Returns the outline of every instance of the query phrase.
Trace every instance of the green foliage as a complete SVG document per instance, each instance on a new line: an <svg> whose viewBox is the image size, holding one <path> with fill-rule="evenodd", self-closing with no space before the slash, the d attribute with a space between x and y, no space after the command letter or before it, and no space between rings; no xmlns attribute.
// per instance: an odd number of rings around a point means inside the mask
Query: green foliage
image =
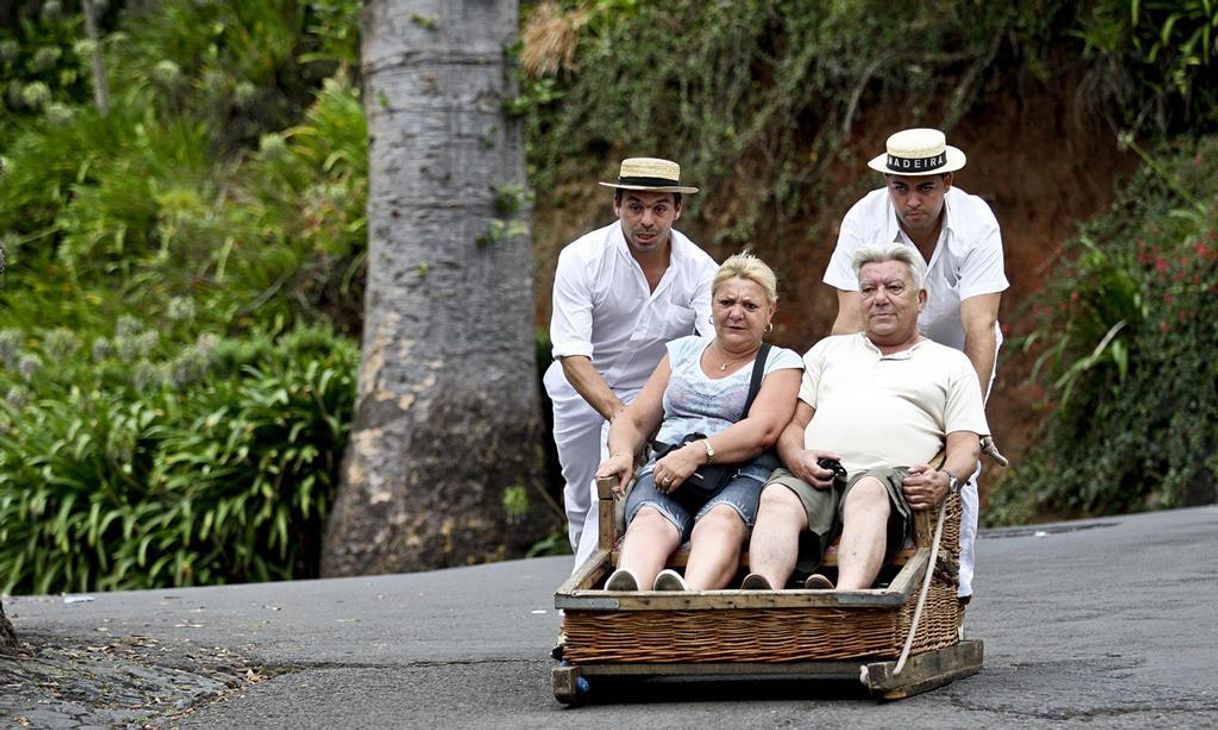
<svg viewBox="0 0 1218 730"><path fill-rule="evenodd" d="M808 202L831 192L822 187L829 164L842 158L860 108L901 103L904 122L949 126L976 101L1001 53L1036 52L1066 4L1035 9L967 1L912 5L883 2L811 3L783 0L737 3L678 1L662 3L594 3L567 11L580 36L574 61L553 74L524 79L521 96L511 107L527 115L530 173L536 189L552 189L554 180L592 178L598 171L572 167L630 154L661 154L680 160L687 178L716 188L719 201L734 200L713 227L720 240L739 242L752 238L758 227L806 213ZM700 196L688 202L694 215L702 204Z"/></svg>
<svg viewBox="0 0 1218 730"><path fill-rule="evenodd" d="M658 154L680 160L686 177L716 191L713 211L709 195L689 199L689 215L702 217L719 242L744 243L784 222L805 219L809 212L845 209L861 190L830 178L836 164L858 166L848 145L863 114L899 107L900 124L950 128L1000 87L1032 77L1051 85L1063 73L1062 58L1076 59L1084 51L1094 60L1080 92L1109 110L1117 127L1152 132L1151 119L1159 119L1159 131L1210 130L1218 127L1213 37L1218 31L1218 3L1208 1L1100 0L1096 2L979 3L972 0L909 4L870 0L824 3L778 0L737 3L679 0L661 3L568 1L536 4L526 26L521 94L508 107L525 118L531 179L538 190L562 190L559 181L596 178L604 161L634 154Z"/></svg>
<svg viewBox="0 0 1218 730"><path fill-rule="evenodd" d="M412 14L410 17L410 22L428 31L435 31L438 27L437 19L433 16L426 16L418 14Z"/></svg>
<svg viewBox="0 0 1218 730"><path fill-rule="evenodd" d="M362 271L366 257L367 129L357 90L340 78L327 80L301 122L282 133L263 136L260 149L239 173L231 198L215 201L225 214L224 239L215 241L217 282L258 294L232 313L248 320L257 308L259 318L265 320L267 302L275 301L282 317L317 317L339 299L363 302Z"/></svg>
<svg viewBox="0 0 1218 730"><path fill-rule="evenodd" d="M518 185L510 184L491 187L494 194L493 207L497 217L490 220L486 230L476 238L477 245L482 247L495 245L529 233L528 225L522 217L533 200L533 193Z"/></svg>
<svg viewBox="0 0 1218 730"><path fill-rule="evenodd" d="M0 243L8 262L0 299L0 590L38 591L152 587L316 575L321 533L354 399L355 346L332 332L357 330L365 252L366 128L354 74L358 64L358 0L315 0L299 3L171 0L109 5L100 23L111 88L111 113L103 118L93 107L78 7L51 17L30 2L0 5L0 19L15 18L0 31L0 87L19 88L22 103L0 114Z"/></svg>
<svg viewBox="0 0 1218 730"><path fill-rule="evenodd" d="M566 529L560 529L554 531L545 538L531 546L527 553L526 557L530 558L557 555L572 555Z"/></svg>
<svg viewBox="0 0 1218 730"><path fill-rule="evenodd" d="M1086 57L1101 62L1102 81L1107 92L1121 108L1125 123L1136 129L1144 128L1147 118L1153 119L1160 129L1214 128L1218 118L1218 91L1213 82L1218 69L1214 46L1218 36L1218 3L1208 0L1109 0L1090 4L1089 12L1082 12L1077 35L1083 40Z"/></svg>
<svg viewBox="0 0 1218 730"><path fill-rule="evenodd" d="M117 100L106 119L85 108L65 125L36 120L7 149L8 175L0 191L0 230L8 230L1 241L9 257L9 286L0 291L0 299L17 322L45 318L46 302L29 292L63 291L52 308L71 308L76 293L121 310L131 306L146 316L160 315L175 297L199 302L200 324L250 326L256 309L263 320L315 320L336 297L362 298L356 275L363 263L365 246L366 128L356 89L340 78L327 81L298 125L263 138L262 148L237 167L223 165L209 154L204 123L170 117L166 122L147 109L143 94ZM79 313L66 313L54 322L73 326ZM76 157L57 154L62 149L78 150ZM82 314L97 315L90 305Z"/></svg>
<svg viewBox="0 0 1218 730"><path fill-rule="evenodd" d="M298 330L276 340L261 334L231 341L208 335L185 347L162 343L157 331L127 317L109 337L98 338L88 348L71 332L56 329L39 338L12 329L0 331L0 358L14 365L0 372L0 517L0 592L38 592L128 589L317 576L321 527L330 503L353 406L357 351L352 343L322 330Z"/></svg>
<svg viewBox="0 0 1218 730"><path fill-rule="evenodd" d="M1218 470L1218 372L1213 355L1218 349L1218 186L1211 172L1218 163L1218 138L1210 137L1163 152L1159 159L1151 159L1108 214L1086 225L1081 235L1065 247L1052 279L1030 308L1037 328L1019 344L1038 355L1034 381L1041 390L1041 406L1052 410L1038 442L991 499L986 518L995 523L1019 522L1041 512L1070 515L1128 511L1151 505L1170 507L1213 501Z"/></svg>
<svg viewBox="0 0 1218 730"><path fill-rule="evenodd" d="M284 2L280 0L224 0L216 2L170 1L131 5L118 38L110 38L108 58L116 87L130 89L145 87L155 91L160 109L186 111L203 121L213 143L224 149L253 144L261 134L290 125L309 101L310 91L343 66L358 66L358 0L315 0L311 2Z"/></svg>
<svg viewBox="0 0 1218 730"><path fill-rule="evenodd" d="M90 91L83 19L78 12L64 12L62 4L57 2L41 3L0 9L0 134L4 133L8 121L13 117L24 118L40 115L89 99Z"/></svg>
<svg viewBox="0 0 1218 730"><path fill-rule="evenodd" d="M520 522L527 516L529 509L529 498L526 490L522 485L514 484L505 488L502 497L502 505L509 524L514 524Z"/></svg>

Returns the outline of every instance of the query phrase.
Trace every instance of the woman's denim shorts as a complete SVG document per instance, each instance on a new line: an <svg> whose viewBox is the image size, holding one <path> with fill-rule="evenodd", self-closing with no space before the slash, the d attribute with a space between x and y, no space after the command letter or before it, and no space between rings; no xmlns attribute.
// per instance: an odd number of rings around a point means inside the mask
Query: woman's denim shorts
<svg viewBox="0 0 1218 730"><path fill-rule="evenodd" d="M648 471L639 476L628 495L625 507L625 519L627 526L644 505L649 505L656 509L679 530L682 542L689 539L695 523L717 505L726 504L735 510L750 531L756 518L763 481L744 475L737 475L721 490L700 507L695 514L672 496L661 492L655 487L653 475Z"/></svg>

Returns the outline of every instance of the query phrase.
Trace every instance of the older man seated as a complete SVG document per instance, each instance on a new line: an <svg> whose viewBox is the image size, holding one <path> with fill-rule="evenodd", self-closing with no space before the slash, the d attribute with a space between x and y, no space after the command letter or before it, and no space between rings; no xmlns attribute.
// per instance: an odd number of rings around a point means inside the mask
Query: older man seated
<svg viewBox="0 0 1218 730"><path fill-rule="evenodd" d="M989 432L975 372L965 354L922 337L916 323L927 298L922 261L901 243L861 247L852 259L859 284L864 332L821 339L804 357L805 368L795 415L779 438L778 453L786 468L777 470L764 487L750 545L751 572L741 586L746 589L783 588L797 568L808 577L803 587L814 589L833 588L828 579L815 572L840 520L837 589L869 589L886 559L906 541L912 526L912 511L934 508L973 472L979 455L979 437ZM945 447L947 456L939 469L928 464ZM835 474L833 461L841 464L845 476Z"/></svg>

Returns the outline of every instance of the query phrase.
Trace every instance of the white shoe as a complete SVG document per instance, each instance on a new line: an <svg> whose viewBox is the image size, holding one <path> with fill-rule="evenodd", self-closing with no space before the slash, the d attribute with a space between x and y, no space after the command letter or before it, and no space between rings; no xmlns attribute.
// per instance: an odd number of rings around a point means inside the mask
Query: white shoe
<svg viewBox="0 0 1218 730"><path fill-rule="evenodd" d="M612 573L606 582L605 586L605 590L614 591L639 591L638 581L635 575L627 569L619 568Z"/></svg>
<svg viewBox="0 0 1218 730"><path fill-rule="evenodd" d="M688 591L691 589L681 575L671 569L665 569L658 574L651 588L655 591Z"/></svg>

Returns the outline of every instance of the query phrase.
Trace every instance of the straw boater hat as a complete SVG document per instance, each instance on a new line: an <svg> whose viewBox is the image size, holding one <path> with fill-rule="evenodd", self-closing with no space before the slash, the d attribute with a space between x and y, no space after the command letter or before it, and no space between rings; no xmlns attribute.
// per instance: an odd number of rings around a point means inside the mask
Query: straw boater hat
<svg viewBox="0 0 1218 730"><path fill-rule="evenodd" d="M966 163L966 156L960 149L946 144L945 133L935 129L915 128L903 130L893 134L887 140L885 153L874 158L867 164L871 169L888 174L915 176L948 173L963 168Z"/></svg>
<svg viewBox="0 0 1218 730"><path fill-rule="evenodd" d="M690 194L697 193L699 188L680 185L680 166L676 163L668 160L656 158L626 158L621 163L619 177L616 183L600 182L600 185L619 189Z"/></svg>

